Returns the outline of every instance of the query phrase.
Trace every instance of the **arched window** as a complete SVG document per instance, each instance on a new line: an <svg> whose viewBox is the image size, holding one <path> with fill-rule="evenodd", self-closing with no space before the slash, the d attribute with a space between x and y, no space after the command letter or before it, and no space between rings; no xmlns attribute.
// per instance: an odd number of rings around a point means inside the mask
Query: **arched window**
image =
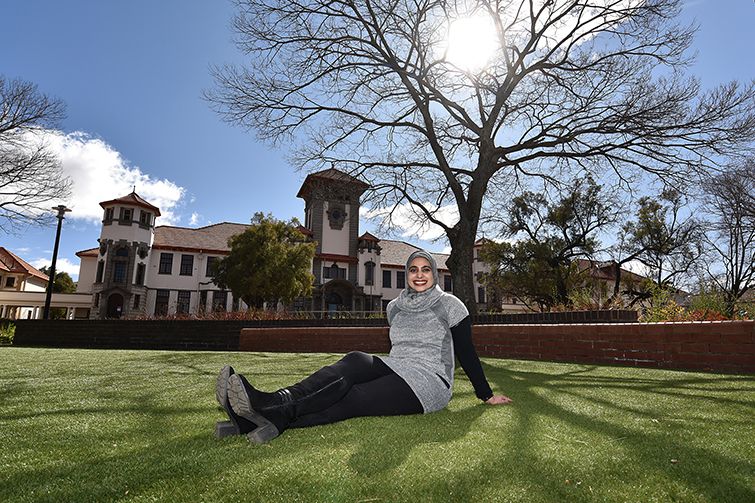
<svg viewBox="0 0 755 503"><path fill-rule="evenodd" d="M338 267L337 263L333 263L330 267L325 267L323 270L324 275L323 275L325 279L345 279L346 275L346 269Z"/></svg>
<svg viewBox="0 0 755 503"><path fill-rule="evenodd" d="M370 261L365 264L365 285L374 285L374 281L375 263Z"/></svg>
<svg viewBox="0 0 755 503"><path fill-rule="evenodd" d="M129 255L129 249L126 247L119 247L115 253L115 259L113 265L113 282L116 283L122 284L126 283L126 280L128 268L128 263L127 259Z"/></svg>

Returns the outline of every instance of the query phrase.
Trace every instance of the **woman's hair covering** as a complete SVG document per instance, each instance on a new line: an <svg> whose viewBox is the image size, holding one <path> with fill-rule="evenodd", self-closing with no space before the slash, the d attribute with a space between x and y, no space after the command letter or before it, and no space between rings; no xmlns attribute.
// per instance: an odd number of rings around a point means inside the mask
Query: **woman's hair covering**
<svg viewBox="0 0 755 503"><path fill-rule="evenodd" d="M409 257L406 263L405 269L408 281L409 273L409 268L411 263L415 258L420 257L425 258L430 264L432 271L433 283L432 287L439 286L439 276L438 269L436 261L433 256L429 253L423 250L419 250L412 253ZM406 287L412 292L415 291L409 286Z"/></svg>

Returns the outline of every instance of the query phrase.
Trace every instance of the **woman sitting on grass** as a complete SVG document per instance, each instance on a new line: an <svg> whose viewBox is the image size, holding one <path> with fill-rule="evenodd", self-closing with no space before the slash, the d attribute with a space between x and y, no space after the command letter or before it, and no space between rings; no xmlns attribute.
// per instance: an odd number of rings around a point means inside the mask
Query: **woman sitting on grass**
<svg viewBox="0 0 755 503"><path fill-rule="evenodd" d="M298 428L331 423L354 417L403 415L433 412L445 408L451 399L454 374L454 353L472 383L477 397L488 404L506 404L512 401L506 396L492 394L471 339L471 321L467 309L457 297L442 291L438 285L438 273L434 258L426 251L416 251L410 256L406 266L408 285L386 308L390 330L391 350L389 356L375 356L360 352L351 352L335 364L324 367L297 384L269 393L256 390L243 375L235 374L230 366L224 367L217 378L216 397L240 433L246 434L251 442L263 443L275 438L289 428Z"/></svg>

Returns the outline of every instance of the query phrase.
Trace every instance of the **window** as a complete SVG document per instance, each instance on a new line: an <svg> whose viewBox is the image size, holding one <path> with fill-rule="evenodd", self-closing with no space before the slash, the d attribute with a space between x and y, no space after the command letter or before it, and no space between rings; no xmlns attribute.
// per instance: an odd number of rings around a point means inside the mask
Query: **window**
<svg viewBox="0 0 755 503"><path fill-rule="evenodd" d="M444 282L444 291L449 292L453 290L453 286L452 277L449 275L445 275L443 276Z"/></svg>
<svg viewBox="0 0 755 503"><path fill-rule="evenodd" d="M95 282L97 283L101 283L103 278L104 268L104 260L103 262L102 260L98 262L96 276Z"/></svg>
<svg viewBox="0 0 755 503"><path fill-rule="evenodd" d="M126 223L131 223L132 219L133 210L129 208L121 208L120 215L120 221Z"/></svg>
<svg viewBox="0 0 755 503"><path fill-rule="evenodd" d="M370 261L365 264L365 285L374 285L374 277L375 263Z"/></svg>
<svg viewBox="0 0 755 503"><path fill-rule="evenodd" d="M189 313L191 295L191 291L182 291L184 290L178 292L177 303L177 314L185 314Z"/></svg>
<svg viewBox="0 0 755 503"><path fill-rule="evenodd" d="M485 295L485 288L481 286L479 287L478 288L478 303L483 304L486 302Z"/></svg>
<svg viewBox="0 0 755 503"><path fill-rule="evenodd" d="M13 288L15 285L15 277L7 277L5 283L5 287L8 288Z"/></svg>
<svg viewBox="0 0 755 503"><path fill-rule="evenodd" d="M396 274L396 288L402 289L405 288L405 271L397 271Z"/></svg>
<svg viewBox="0 0 755 503"><path fill-rule="evenodd" d="M205 276L210 278L213 274L215 265L218 261L218 257L216 256L208 256L207 258L206 271Z"/></svg>
<svg viewBox="0 0 755 503"><path fill-rule="evenodd" d="M144 226L149 226L151 223L151 213L143 210L141 210L140 213L140 224Z"/></svg>
<svg viewBox="0 0 755 503"><path fill-rule="evenodd" d="M123 257L128 258L129 254L128 248L124 247L120 247L116 250L115 255L117 257Z"/></svg>
<svg viewBox="0 0 755 503"><path fill-rule="evenodd" d="M120 284L126 283L127 267L127 263L123 261L116 261L113 265L113 282L116 283L122 283Z"/></svg>
<svg viewBox="0 0 755 503"><path fill-rule="evenodd" d="M203 313L206 309L207 303L207 290L204 290L200 291L200 297L199 301L198 310Z"/></svg>
<svg viewBox="0 0 755 503"><path fill-rule="evenodd" d="M113 217L113 208L106 208L105 210L105 214L104 219L105 223L109 223L112 221Z"/></svg>
<svg viewBox="0 0 755 503"><path fill-rule="evenodd" d="M213 311L225 311L227 304L227 291L223 290L219 291L213 291Z"/></svg>
<svg viewBox="0 0 755 503"><path fill-rule="evenodd" d="M193 260L194 256L192 255L182 254L181 257L180 270L179 275L189 276L193 276Z"/></svg>
<svg viewBox="0 0 755 503"><path fill-rule="evenodd" d="M325 267L323 273L323 277L326 279L345 279L346 275L346 269L338 267L335 263L329 267Z"/></svg>
<svg viewBox="0 0 755 503"><path fill-rule="evenodd" d="M172 274L172 270L173 254L171 253L161 253L160 256L159 269L158 274Z"/></svg>
<svg viewBox="0 0 755 503"><path fill-rule="evenodd" d="M155 314L156 316L167 315L168 311L169 296L170 292L169 290L160 289L156 291Z"/></svg>
<svg viewBox="0 0 755 503"><path fill-rule="evenodd" d="M141 263L139 263L138 265L137 263L136 277L134 283L134 284L139 285L143 285L144 283L145 265Z"/></svg>
<svg viewBox="0 0 755 503"><path fill-rule="evenodd" d="M391 283L392 285L391 278L391 271L389 270L383 270L382 273L382 284L383 288L391 288Z"/></svg>
<svg viewBox="0 0 755 503"><path fill-rule="evenodd" d="M133 307L131 307L135 310L139 309L140 307L141 295L137 294L135 295L134 296Z"/></svg>

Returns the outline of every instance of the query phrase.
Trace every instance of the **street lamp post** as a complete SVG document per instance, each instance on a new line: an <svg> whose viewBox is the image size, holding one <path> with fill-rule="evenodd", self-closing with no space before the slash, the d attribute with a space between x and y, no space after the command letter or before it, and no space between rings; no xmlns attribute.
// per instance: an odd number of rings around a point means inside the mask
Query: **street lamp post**
<svg viewBox="0 0 755 503"><path fill-rule="evenodd" d="M46 297L43 314L43 319L49 319L51 299L52 295L55 278L56 263L59 245L62 223L65 213L71 211L71 210L64 205L60 205L51 209L58 211L57 217L58 222L51 266L49 272L49 278L46 293Z"/></svg>

